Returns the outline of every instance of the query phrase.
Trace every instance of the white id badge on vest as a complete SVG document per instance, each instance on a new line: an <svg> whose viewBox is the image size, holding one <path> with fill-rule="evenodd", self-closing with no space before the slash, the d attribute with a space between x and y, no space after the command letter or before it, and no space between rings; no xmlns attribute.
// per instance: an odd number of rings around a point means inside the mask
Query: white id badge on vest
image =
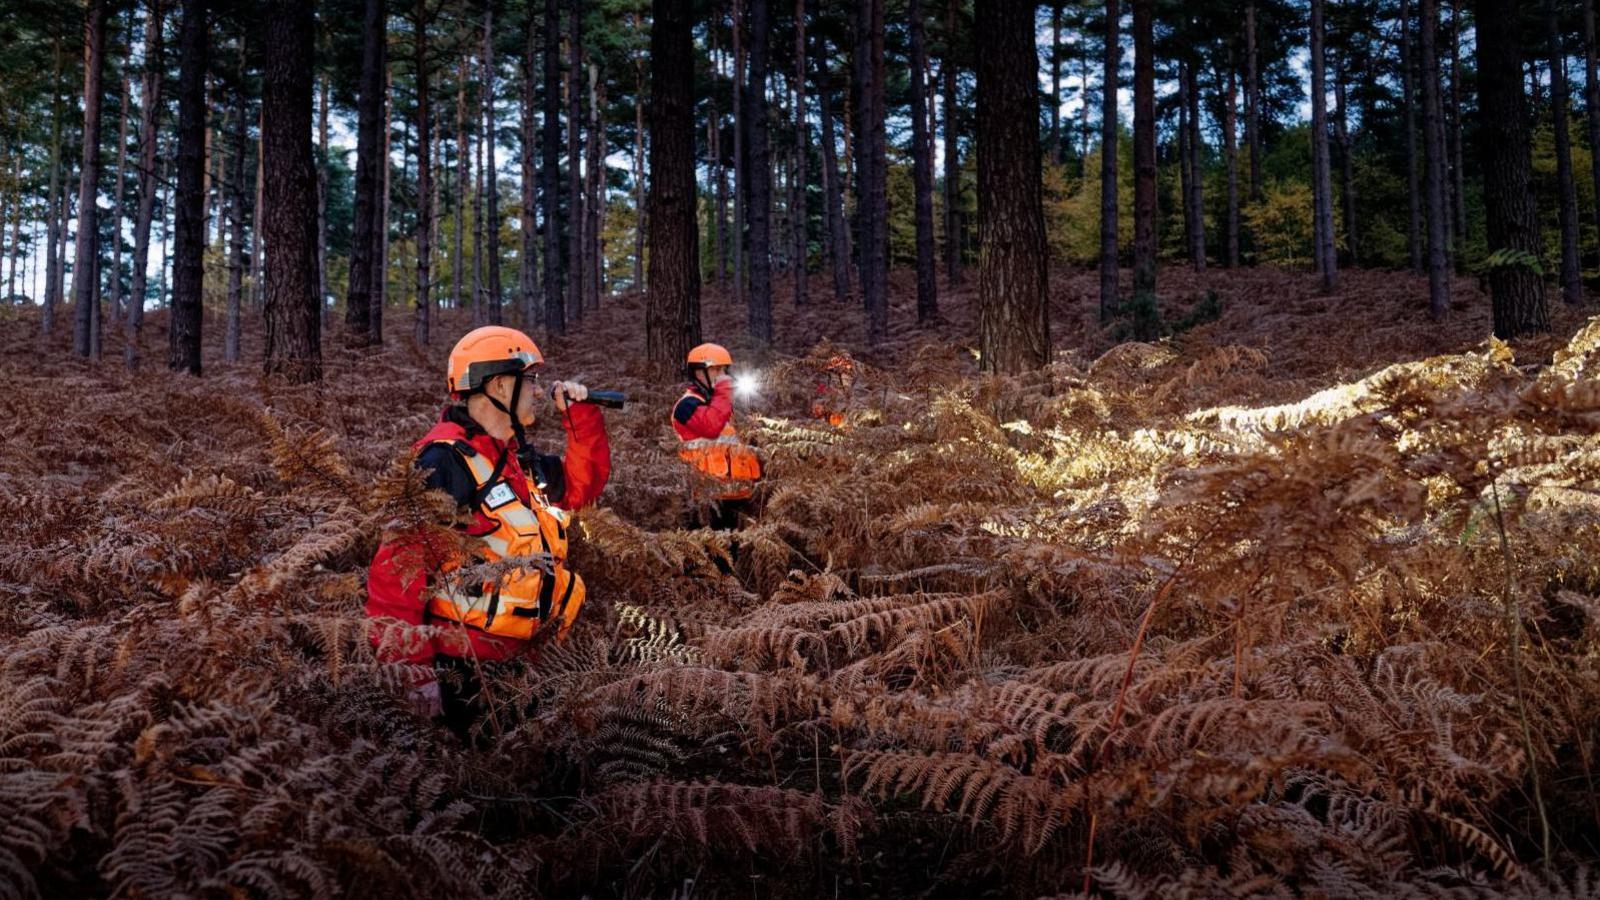
<svg viewBox="0 0 1600 900"><path fill-rule="evenodd" d="M508 483L502 482L491 489L484 499L484 504L487 509L494 510L516 500L516 495Z"/></svg>

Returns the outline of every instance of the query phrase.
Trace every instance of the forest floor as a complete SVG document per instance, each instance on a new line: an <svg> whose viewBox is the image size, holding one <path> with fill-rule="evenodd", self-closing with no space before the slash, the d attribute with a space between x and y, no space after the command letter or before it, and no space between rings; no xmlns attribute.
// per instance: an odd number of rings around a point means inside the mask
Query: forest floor
<svg viewBox="0 0 1600 900"><path fill-rule="evenodd" d="M1600 886L1600 792L1593 773L1600 685L1600 329L1580 310L1553 308L1554 332L1507 346L1490 340L1488 300L1465 278L1444 321L1427 319L1425 281L1392 272L1345 272L1340 292L1321 297L1303 272L1162 272L1162 312L1170 323L1207 309L1217 316L1160 342L1120 342L1095 320L1096 274L1059 274L1052 283L1054 364L1012 379L977 374L972 287L945 293L939 323L915 326L911 273L894 273L891 341L868 351L859 306L832 302L821 274L804 310L776 296L777 344L762 354L743 338L743 311L708 290L702 329L763 377L741 420L768 460L758 516L736 536L682 527L692 502L666 419L680 387L646 370L640 298L619 297L543 347L551 375L629 392L628 408L608 414L615 462L610 486L575 529L573 564L590 586L580 625L528 670L490 675L495 710L477 747L412 714L400 697L412 671L373 659L362 614L364 569L384 531L433 516L406 453L440 411L446 351L469 321L445 310L425 351L410 345L410 314L390 309L386 347L349 352L331 324L323 385L291 389L259 379L260 332L246 333L243 364L222 363L219 316L209 317L204 378L165 372L164 312L149 317L146 372L126 374L115 339L98 365L71 358L69 320L41 342L36 310L0 309L0 522L0 896L1027 897L1093 891L1102 896L1592 896ZM842 428L805 418L816 366L843 347L863 364ZM552 453L560 431L546 419L534 439Z"/></svg>

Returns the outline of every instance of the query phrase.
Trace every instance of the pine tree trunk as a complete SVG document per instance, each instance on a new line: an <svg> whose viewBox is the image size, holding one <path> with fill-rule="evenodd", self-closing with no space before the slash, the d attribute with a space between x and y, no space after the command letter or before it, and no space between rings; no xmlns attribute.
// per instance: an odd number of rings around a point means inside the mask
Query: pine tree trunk
<svg viewBox="0 0 1600 900"><path fill-rule="evenodd" d="M98 229L96 209L99 176L101 125L100 113L107 0L89 0L85 18L84 99L84 120L78 201L79 221L74 256L73 297L76 305L74 351L80 357L98 356L98 347L94 342L100 311L96 296L96 283L98 279Z"/></svg>
<svg viewBox="0 0 1600 900"><path fill-rule="evenodd" d="M712 158L713 174L715 185L715 209L712 218L713 240L713 282L720 286L726 286L729 262L727 246L728 240L727 202L728 198L727 174L721 140L721 116L713 107L710 111L710 119L708 123L708 144Z"/></svg>
<svg viewBox="0 0 1600 900"><path fill-rule="evenodd" d="M576 320L584 317L586 299L583 236L585 217L582 171L582 94L579 84L582 57L581 0L568 0L568 66L565 84L567 103L568 213L566 234L567 238L568 292L571 303L569 311Z"/></svg>
<svg viewBox="0 0 1600 900"><path fill-rule="evenodd" d="M392 197L392 164L391 155L393 104L393 74L385 64L382 106L383 112L379 140L379 204L377 208L378 219L373 237L375 242L373 253L375 263L372 275L369 343L375 345L383 344L383 328L388 286Z"/></svg>
<svg viewBox="0 0 1600 900"><path fill-rule="evenodd" d="M1334 124L1340 151L1341 167L1342 221L1347 249L1347 259L1350 265L1359 265L1360 253L1356 214L1356 191L1353 160L1354 149L1349 127L1348 107L1349 103L1345 82L1347 73L1342 59L1335 67L1335 100L1339 109Z"/></svg>
<svg viewBox="0 0 1600 900"><path fill-rule="evenodd" d="M122 279L122 223L125 208L126 154L131 82L126 66L131 60L131 54L124 61L121 90L116 166L113 206L111 215L113 248L110 274L112 287L110 312L113 323L120 324L125 306L125 296Z"/></svg>
<svg viewBox="0 0 1600 900"><path fill-rule="evenodd" d="M495 99L495 63L493 47L493 3L485 5L480 84L482 92L482 132L481 143L483 163L481 178L485 219L482 226L485 258L482 267L484 274L483 288L487 301L488 321L497 325L503 322L503 301L500 269L498 195L498 170L496 158Z"/></svg>
<svg viewBox="0 0 1600 900"><path fill-rule="evenodd" d="M1134 82L1134 161L1135 165L1134 292L1136 300L1154 306L1156 279L1156 248L1155 231L1157 174L1154 90L1153 28L1154 0L1132 0L1135 53Z"/></svg>
<svg viewBox="0 0 1600 900"><path fill-rule="evenodd" d="M1585 0L1584 7L1585 100L1585 115L1591 151L1600 147L1600 66L1597 62L1597 46L1595 0ZM1596 196L1600 198L1600 152L1591 152L1591 175ZM1597 226L1600 226L1600 199L1596 201L1595 208Z"/></svg>
<svg viewBox="0 0 1600 900"><path fill-rule="evenodd" d="M324 75L320 81L318 116L318 145L316 159L318 205L317 238L318 264L317 296L320 316L325 316L328 293L327 270L327 216L329 133L329 95L331 88L328 76Z"/></svg>
<svg viewBox="0 0 1600 900"><path fill-rule="evenodd" d="M750 0L748 8L748 79L742 91L746 179L745 202L747 221L747 291L748 329L751 336L765 344L772 341L770 227L772 183L768 122L767 83L769 36L768 0Z"/></svg>
<svg viewBox="0 0 1600 900"><path fill-rule="evenodd" d="M1452 0L1452 54L1451 97L1453 192L1456 242L1454 258L1458 270L1464 265L1465 249L1468 238L1468 228L1466 214L1463 127L1461 104L1461 10L1462 0Z"/></svg>
<svg viewBox="0 0 1600 900"><path fill-rule="evenodd" d="M599 70L593 62L587 64L589 107L588 126L585 141L586 162L585 171L585 228L583 245L587 272L585 280L588 308L598 311L602 285L603 269L601 249L601 234L604 198L602 177L605 152L605 137L601 115L602 96L599 90Z"/></svg>
<svg viewBox="0 0 1600 900"><path fill-rule="evenodd" d="M463 289L463 275L465 268L464 237L467 226L468 186L472 181L472 142L467 126L466 103L466 87L469 77L467 60L464 54L459 61L457 72L456 123L456 147L457 161L455 185L455 212L452 271L452 306L456 309L464 308ZM474 298L473 305L475 323L479 323L481 311Z"/></svg>
<svg viewBox="0 0 1600 900"><path fill-rule="evenodd" d="M921 0L910 0L911 76L911 115L913 123L912 147L915 187L915 210L918 322L924 322L936 316L938 312L934 242L932 138L926 121L927 93L924 77L926 61L923 15ZM1059 143L1059 102L1056 108L1055 139ZM1059 5L1055 10L1059 29Z"/></svg>
<svg viewBox="0 0 1600 900"><path fill-rule="evenodd" d="M1437 61L1437 32L1438 16L1436 0L1419 0L1421 75L1423 90L1425 151L1426 155L1426 193L1428 241L1429 311L1434 318L1442 316L1449 308L1449 264L1447 250L1447 209L1445 195L1445 166L1442 125L1439 119L1439 75Z"/></svg>
<svg viewBox="0 0 1600 900"><path fill-rule="evenodd" d="M1101 209L1099 273L1100 278L1099 313L1102 322L1109 320L1117 311L1119 304L1119 274L1118 119L1119 113L1117 97L1121 63L1120 26L1121 11L1118 0L1106 0L1106 25L1103 73L1100 187Z"/></svg>
<svg viewBox="0 0 1600 900"><path fill-rule="evenodd" d="M1550 328L1542 280L1537 265L1543 250L1532 184L1531 144L1523 84L1518 0L1476 0L1480 105L1482 115L1481 160L1483 167L1488 253L1513 257L1488 269L1495 335L1504 340Z"/></svg>
<svg viewBox="0 0 1600 900"><path fill-rule="evenodd" d="M416 0L413 72L415 81L417 137L416 286L413 338L418 345L426 346L431 340L432 298L433 177L430 68L427 35L431 18L426 0Z"/></svg>
<svg viewBox="0 0 1600 900"><path fill-rule="evenodd" d="M747 165L746 146L748 138L744 100L746 69L746 58L744 41L745 27L743 0L731 0L731 39L733 54L734 157L735 167L734 179L732 248L733 256L733 299L736 306L747 307L748 249Z"/></svg>
<svg viewBox="0 0 1600 900"><path fill-rule="evenodd" d="M794 301L796 306L806 305L809 300L809 231L808 198L807 194L809 129L807 122L806 73L808 57L805 24L806 13L805 0L795 0L795 71L794 75L796 143L794 258ZM920 24L915 27L914 36L920 32Z"/></svg>
<svg viewBox="0 0 1600 900"><path fill-rule="evenodd" d="M1559 197L1559 220L1561 239L1560 279L1564 301L1571 304L1582 303L1584 294L1579 253L1579 217L1575 181L1572 163L1568 116L1568 89L1561 36L1555 0L1545 0L1544 4L1551 75L1551 91ZM1435 0L1422 0L1425 6Z"/></svg>
<svg viewBox="0 0 1600 900"><path fill-rule="evenodd" d="M293 383L304 383L321 379L320 312L317 290L316 173L311 137L313 122L314 9L305 0L268 0L267 9L263 81L262 150L265 174L263 224L266 249L265 374L281 376Z"/></svg>
<svg viewBox="0 0 1600 900"><path fill-rule="evenodd" d="M883 0L865 0L857 4L855 62L857 101L857 185L858 249L861 287L868 320L868 342L876 346L887 338L888 301L887 294L887 224L884 61L883 54ZM1035 98L1032 106L1035 123L1037 110Z"/></svg>
<svg viewBox="0 0 1600 900"><path fill-rule="evenodd" d="M1408 249L1412 274L1423 275L1421 186L1419 173L1415 103L1413 42L1409 0L1401 0L1401 43L1400 66L1402 74L1402 102L1405 110L1404 123L1406 134L1406 174L1408 194Z"/></svg>
<svg viewBox="0 0 1600 900"><path fill-rule="evenodd" d="M954 61L953 49L957 15L961 0L946 0L946 15L944 36L946 57L943 61L945 121L944 151L945 261L947 282L952 288L961 282L961 243L959 137L957 123L957 68ZM1107 0L1108 4L1115 5L1119 0Z"/></svg>
<svg viewBox="0 0 1600 900"><path fill-rule="evenodd" d="M228 274L224 339L224 361L230 363L238 362L240 350L243 265L244 217L245 149L248 139L245 99L242 86L245 81L246 39L242 34L239 39L238 56L234 74L231 142L233 146L232 163L220 187L226 197L221 206L225 220L219 226L219 235L226 235L231 242L225 249L228 261Z"/></svg>
<svg viewBox="0 0 1600 900"><path fill-rule="evenodd" d="M541 143L544 193L544 259L543 278L546 330L553 335L565 334L566 320L560 240L560 178L559 162L560 140L560 18L557 0L544 0L544 52L543 57L544 101Z"/></svg>
<svg viewBox="0 0 1600 900"><path fill-rule="evenodd" d="M978 289L980 367L988 372L1013 373L1042 366L1050 360L1047 277L1048 271L1041 191L1041 157L1037 112L1037 55L1033 25L1034 4L1025 0L984 0L975 6L974 35L977 65L977 146L980 246Z"/></svg>
<svg viewBox="0 0 1600 900"><path fill-rule="evenodd" d="M203 185L205 130L205 75L208 45L206 0L184 0L180 42L180 72L178 90L178 141L174 225L173 272L169 342L169 367L195 375L201 374L201 338L203 317L204 209Z"/></svg>
<svg viewBox="0 0 1600 900"><path fill-rule="evenodd" d="M1050 94L1050 132L1049 141L1045 151L1052 162L1058 162L1062 159L1061 104L1061 21L1062 5L1061 0L1053 0L1050 4L1050 31L1051 35L1050 74L1051 85Z"/></svg>
<svg viewBox="0 0 1600 900"><path fill-rule="evenodd" d="M646 321L647 355L652 366L662 372L676 372L692 347L700 342L700 288L695 157L693 14L689 5L673 0L653 0L650 37L651 90L649 96L649 169L646 226L649 230L646 287Z"/></svg>
<svg viewBox="0 0 1600 900"><path fill-rule="evenodd" d="M1199 124L1200 113L1199 94L1196 70L1199 62L1195 61L1186 66L1188 115L1189 138L1187 144L1189 152L1190 190L1187 207L1191 223L1189 231L1191 264L1196 272L1204 272L1206 268L1206 236L1203 210L1204 203L1203 166L1204 149Z"/></svg>
<svg viewBox="0 0 1600 900"><path fill-rule="evenodd" d="M1240 265L1239 216L1240 210L1237 132L1238 113L1237 108L1238 92L1235 59L1232 49L1228 51L1225 95L1223 99L1224 119L1223 124L1227 187L1226 262L1227 268L1236 268Z"/></svg>
<svg viewBox="0 0 1600 900"><path fill-rule="evenodd" d="M494 311L487 296L484 263L485 216L484 209L486 169L484 155L485 135L483 129L484 121L482 111L483 99L480 91L478 108L473 111L474 178L471 207L473 224L472 247L472 285L473 319L474 325L499 324L494 318ZM479 57L479 80L481 84L482 56Z"/></svg>
<svg viewBox="0 0 1600 900"><path fill-rule="evenodd" d="M51 98L52 110L49 193L47 211L46 287L43 305L41 329L44 336L48 336L53 332L56 309L61 302L61 269L63 234L61 210L64 204L62 196L62 171L61 158L63 110L60 102L62 57L61 41L58 34L53 41L53 66L51 82Z"/></svg>
<svg viewBox="0 0 1600 900"><path fill-rule="evenodd" d="M527 18L526 46L522 61L520 159L521 172L520 267L519 287L522 303L522 328L530 333L534 330L542 312L539 308L538 233L538 171L536 108L537 100L535 75L538 57L536 17L530 8Z"/></svg>
<svg viewBox="0 0 1600 900"><path fill-rule="evenodd" d="M1338 285L1337 261L1335 251L1332 211L1331 170L1328 143L1324 47L1324 0L1312 0L1310 29L1311 35L1312 138L1314 194L1316 199L1317 253L1322 290L1327 293L1335 291Z"/></svg>
<svg viewBox="0 0 1600 900"><path fill-rule="evenodd" d="M635 142L633 160L635 219L633 263L633 290L644 291L644 257L646 218L645 155L646 60L642 51L634 56L635 82ZM710 108L708 138L714 138L715 108ZM643 32L643 19L636 11L633 24L636 32ZM708 140L708 149L713 151L712 173L716 171L717 162L714 153L714 142ZM715 228L720 222L720 208L711 218ZM720 230L716 240L720 246Z"/></svg>
<svg viewBox="0 0 1600 900"><path fill-rule="evenodd" d="M1246 5L1246 77L1245 81L1246 129L1246 142L1249 154L1249 197L1251 202L1259 202L1262 198L1263 185L1260 125L1261 97L1259 70L1259 58L1257 28L1256 3L1252 0Z"/></svg>
<svg viewBox="0 0 1600 900"><path fill-rule="evenodd" d="M832 96L831 75L825 39L819 35L817 40L818 110L821 126L822 191L826 210L829 239L829 257L832 270L834 299L841 302L846 301L851 295L849 228L843 209L844 178L838 167L834 119L830 101Z"/></svg>
<svg viewBox="0 0 1600 900"><path fill-rule="evenodd" d="M376 262L374 255L382 206L380 197L381 179L379 171L387 141L381 139L386 37L386 0L364 0L363 47L358 98L357 159L355 175L354 219L349 259L345 340L353 346L365 346L371 339L372 287Z"/></svg>

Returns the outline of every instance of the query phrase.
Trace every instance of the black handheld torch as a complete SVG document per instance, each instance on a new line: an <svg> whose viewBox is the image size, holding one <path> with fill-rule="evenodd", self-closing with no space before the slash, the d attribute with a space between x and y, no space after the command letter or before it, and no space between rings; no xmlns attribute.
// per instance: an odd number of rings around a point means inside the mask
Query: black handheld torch
<svg viewBox="0 0 1600 900"><path fill-rule="evenodd" d="M589 389L584 400L578 401L612 409L624 409L626 401L626 396L625 392ZM559 390L558 387L551 390Z"/></svg>

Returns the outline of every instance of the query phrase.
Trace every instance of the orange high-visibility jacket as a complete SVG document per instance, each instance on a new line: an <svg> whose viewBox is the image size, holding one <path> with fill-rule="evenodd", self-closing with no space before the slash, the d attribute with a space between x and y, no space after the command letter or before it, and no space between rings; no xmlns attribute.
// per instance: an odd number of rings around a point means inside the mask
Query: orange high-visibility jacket
<svg viewBox="0 0 1600 900"><path fill-rule="evenodd" d="M501 442L446 416L415 445L417 451L444 444L471 475L473 519L464 531L482 542L470 559L459 558L442 542L411 531L385 538L369 568L367 615L384 623L373 629L374 644L385 644L393 619L408 625L461 623L458 631L399 650L392 641L387 658L428 663L436 654L492 660L506 659L518 654L542 624L555 623L563 635L575 619L586 595L582 579L566 569L568 511L593 501L608 478L610 465L603 415L592 405L574 404L566 415L567 453L561 463L566 483L559 503L549 500L516 460L514 442ZM467 578L462 568L471 563L547 554L547 566L531 562L488 582Z"/></svg>
<svg viewBox="0 0 1600 900"><path fill-rule="evenodd" d="M708 401L699 385L689 385L672 410L671 424L681 442L680 457L696 470L724 484L724 489L717 494L717 500L745 500L754 494L754 485L762 476L761 462L756 452L739 438L733 420L731 381L725 380L717 384Z"/></svg>

